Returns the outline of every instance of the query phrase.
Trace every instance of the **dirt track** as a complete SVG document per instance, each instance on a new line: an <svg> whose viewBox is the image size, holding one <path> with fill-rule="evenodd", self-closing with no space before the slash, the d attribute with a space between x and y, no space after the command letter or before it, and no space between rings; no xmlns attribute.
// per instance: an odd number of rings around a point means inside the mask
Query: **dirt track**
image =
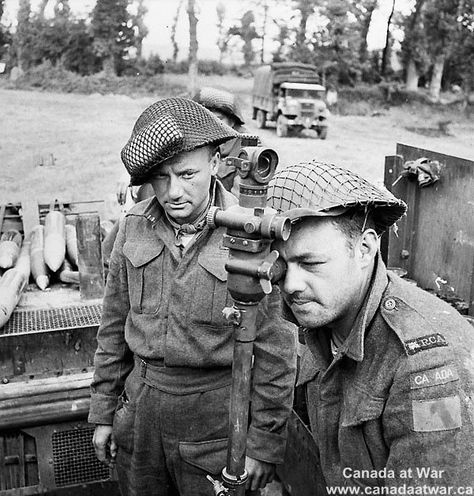
<svg viewBox="0 0 474 496"><path fill-rule="evenodd" d="M123 167L120 162L120 150L128 138L133 124L142 110L157 98L134 99L116 95L106 96L96 95L56 94L0 89L0 126L2 133L0 144L0 169L3 177L0 183L0 202L18 201L26 194L48 202L52 199L75 200L106 198L113 197L118 176L122 173ZM259 134L264 144L278 150L281 166L305 160L317 159L348 167L377 182L382 182L384 156L395 153L396 142L400 142L474 160L474 122L461 117L450 125L452 136L435 138L409 131L405 127L436 128L440 116L423 115L413 116L399 109L392 109L377 117L331 116L328 140L323 141L315 138L277 138L274 128L258 130L251 118L248 104L244 111L250 132ZM39 157L43 158L45 165L39 166ZM54 166L51 161L51 154L54 158Z"/></svg>

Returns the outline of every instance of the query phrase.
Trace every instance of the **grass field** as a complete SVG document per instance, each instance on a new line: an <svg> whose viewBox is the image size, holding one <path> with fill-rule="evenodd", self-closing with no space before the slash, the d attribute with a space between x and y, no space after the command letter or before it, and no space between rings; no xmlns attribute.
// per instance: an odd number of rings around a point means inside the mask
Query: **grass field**
<svg viewBox="0 0 474 496"><path fill-rule="evenodd" d="M35 197L39 201L48 203L56 198L62 200L113 199L117 180L123 170L119 152L129 137L134 122L144 108L157 99L168 95L171 86L175 95L185 95L186 76L164 75L169 79L163 88L157 87L154 96L136 98L120 95L88 95L40 92L0 89L0 126L1 132L0 153L0 202L20 201L23 196ZM328 139L323 141L309 137L276 138L274 129L258 130L251 119L250 96L252 79L223 76L215 76L202 79L202 84L226 88L240 94L244 104L244 114L250 132L259 133L264 144L273 147L279 153L281 167L299 161L316 159L348 167L377 182L382 182L384 156L394 154L396 143L400 142L474 160L474 122L452 112L435 112L429 108L398 107L385 110L377 116L331 116ZM437 128L438 120L452 120L450 136L435 137L422 135L420 130Z"/></svg>

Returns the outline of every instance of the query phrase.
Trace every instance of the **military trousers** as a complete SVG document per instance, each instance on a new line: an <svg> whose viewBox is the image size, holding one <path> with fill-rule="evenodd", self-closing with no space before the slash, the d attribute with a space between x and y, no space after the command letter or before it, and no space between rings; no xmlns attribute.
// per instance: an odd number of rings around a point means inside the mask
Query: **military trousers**
<svg viewBox="0 0 474 496"><path fill-rule="evenodd" d="M134 369L127 379L124 392L121 397L114 417L113 434L118 447L117 460L117 472L122 496L210 496L214 494L212 484L205 478L208 474L217 479L226 463L228 427L228 416L231 376L231 368L208 370L204 369L172 368L147 364L140 360L136 360Z"/></svg>

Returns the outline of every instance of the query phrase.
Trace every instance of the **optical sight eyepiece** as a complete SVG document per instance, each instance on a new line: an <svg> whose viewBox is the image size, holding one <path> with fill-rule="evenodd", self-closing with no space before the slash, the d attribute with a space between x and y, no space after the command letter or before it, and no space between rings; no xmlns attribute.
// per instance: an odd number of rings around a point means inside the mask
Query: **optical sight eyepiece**
<svg viewBox="0 0 474 496"><path fill-rule="evenodd" d="M238 158L246 161L251 164L249 169L248 174L254 181L260 184L268 184L275 171L278 164L278 155L273 149L261 147L246 147L241 149Z"/></svg>

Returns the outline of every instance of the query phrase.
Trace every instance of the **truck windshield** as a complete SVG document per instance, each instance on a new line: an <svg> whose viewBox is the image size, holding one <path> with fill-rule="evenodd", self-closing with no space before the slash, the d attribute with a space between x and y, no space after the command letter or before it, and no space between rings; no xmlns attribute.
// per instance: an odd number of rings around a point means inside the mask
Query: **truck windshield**
<svg viewBox="0 0 474 496"><path fill-rule="evenodd" d="M296 98L313 99L319 99L323 97L324 92L316 90L298 89L286 89L286 95L290 97Z"/></svg>

